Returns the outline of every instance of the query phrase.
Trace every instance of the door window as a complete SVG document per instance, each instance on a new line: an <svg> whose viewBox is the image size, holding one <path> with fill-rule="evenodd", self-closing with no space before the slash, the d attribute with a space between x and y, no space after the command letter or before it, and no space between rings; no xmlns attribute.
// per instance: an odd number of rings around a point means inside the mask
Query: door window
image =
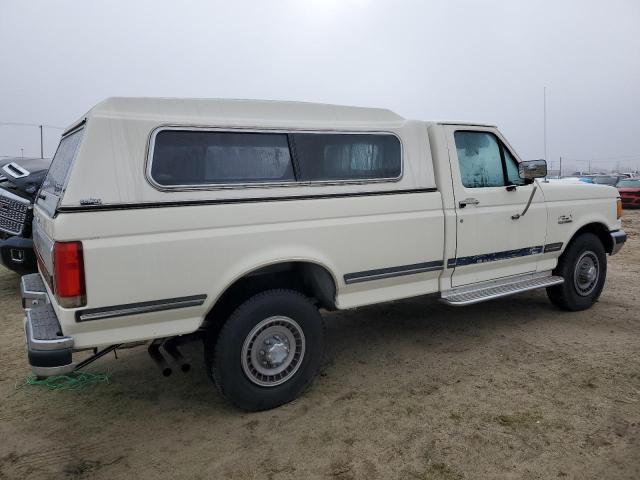
<svg viewBox="0 0 640 480"><path fill-rule="evenodd" d="M519 170L518 163L505 146L501 145L503 150L507 176L507 185L524 185L525 180L519 177Z"/></svg>
<svg viewBox="0 0 640 480"><path fill-rule="evenodd" d="M518 176L518 163L496 136L490 132L472 131L456 131L454 135L462 182L465 187L470 188L498 187L510 185L521 185L525 182Z"/></svg>

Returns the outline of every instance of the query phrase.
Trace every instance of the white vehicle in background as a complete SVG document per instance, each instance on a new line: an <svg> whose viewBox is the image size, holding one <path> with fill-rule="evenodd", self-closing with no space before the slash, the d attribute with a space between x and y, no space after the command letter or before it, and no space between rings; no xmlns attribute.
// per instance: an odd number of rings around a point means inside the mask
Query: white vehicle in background
<svg viewBox="0 0 640 480"><path fill-rule="evenodd" d="M579 184L588 183L581 180L581 177L563 177L561 178L551 179L547 179L544 181L551 183L564 183L575 184Z"/></svg>
<svg viewBox="0 0 640 480"><path fill-rule="evenodd" d="M545 161L522 161L495 126L465 123L441 123L407 120L387 110L285 102L185 99L111 98L94 107L64 134L34 209L34 237L40 273L23 277L22 290L29 361L36 375L47 376L73 371L121 344L149 340L151 355L168 373L171 361L186 367L177 345L195 335L203 340L207 371L224 396L244 410L263 410L291 401L309 386L320 366L324 345L323 320L318 309L341 310L438 292L443 303L464 306L537 288L546 288L551 302L564 310L588 309L599 297L606 278L607 254L615 254L627 239L620 222L621 208L616 189L606 186L547 183L536 180L546 175ZM74 364L75 350L106 347L88 360Z"/></svg>

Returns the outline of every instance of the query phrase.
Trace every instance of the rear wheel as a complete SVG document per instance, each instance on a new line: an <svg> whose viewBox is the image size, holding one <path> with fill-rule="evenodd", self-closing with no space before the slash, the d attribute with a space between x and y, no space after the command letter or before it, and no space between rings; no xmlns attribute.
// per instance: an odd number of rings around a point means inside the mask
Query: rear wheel
<svg viewBox="0 0 640 480"><path fill-rule="evenodd" d="M562 277L566 280L563 284L547 288L548 297L554 305L565 310L574 311L584 310L592 306L598 299L603 289L606 277L607 263L606 253L601 241L596 235L589 233L583 233L573 240L560 258L557 266L553 273Z"/></svg>
<svg viewBox="0 0 640 480"><path fill-rule="evenodd" d="M249 411L256 411L270 409L291 401L299 395L311 384L321 364L324 345L324 332L323 321L317 309L308 298L298 292L290 290L271 290L255 295L247 300L234 311L215 338L211 335L205 343L207 367L210 376L222 394L239 408Z"/></svg>

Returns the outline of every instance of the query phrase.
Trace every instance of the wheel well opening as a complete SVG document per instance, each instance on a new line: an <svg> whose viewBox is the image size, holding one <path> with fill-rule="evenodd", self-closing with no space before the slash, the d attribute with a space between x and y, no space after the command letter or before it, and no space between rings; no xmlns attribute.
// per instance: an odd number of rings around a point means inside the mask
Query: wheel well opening
<svg viewBox="0 0 640 480"><path fill-rule="evenodd" d="M250 272L238 279L226 289L216 302L206 318L207 326L221 326L231 313L247 299L256 294L266 290L281 288L296 290L317 301L318 306L330 310L335 310L336 285L332 276L327 269L320 265L311 262L291 261L266 266Z"/></svg>
<svg viewBox="0 0 640 480"><path fill-rule="evenodd" d="M601 241L607 253L611 253L613 249L613 241L611 237L610 233L607 227L600 223L590 223L580 228L573 236L571 241L576 238L583 233L591 233L597 236Z"/></svg>

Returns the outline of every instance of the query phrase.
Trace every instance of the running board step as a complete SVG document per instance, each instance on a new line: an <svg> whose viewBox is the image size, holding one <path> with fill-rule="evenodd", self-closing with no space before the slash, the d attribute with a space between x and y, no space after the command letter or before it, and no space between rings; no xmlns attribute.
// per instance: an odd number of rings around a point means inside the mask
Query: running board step
<svg viewBox="0 0 640 480"><path fill-rule="evenodd" d="M564 278L559 276L546 275L542 276L538 275L531 275L526 278L519 277L515 280L487 283L473 287L464 287L451 290L442 293L441 301L447 304L455 306L462 306L469 305L507 296L536 289L549 287L560 284L564 282Z"/></svg>

